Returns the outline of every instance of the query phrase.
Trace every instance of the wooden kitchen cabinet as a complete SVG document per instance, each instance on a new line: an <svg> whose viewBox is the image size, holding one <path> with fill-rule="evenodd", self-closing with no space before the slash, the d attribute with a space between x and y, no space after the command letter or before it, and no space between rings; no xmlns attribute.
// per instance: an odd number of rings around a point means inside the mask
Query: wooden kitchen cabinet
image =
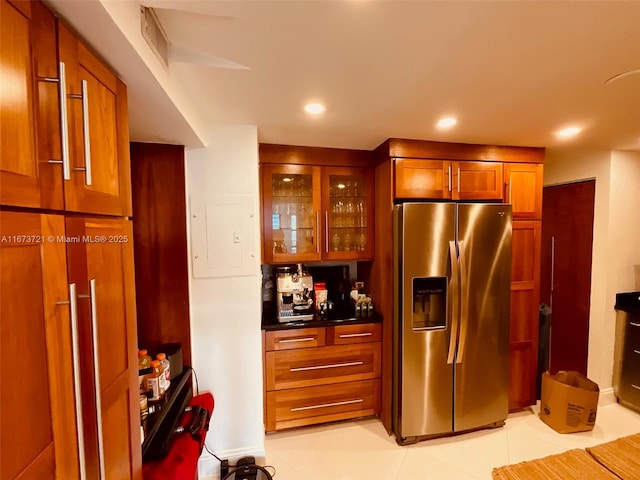
<svg viewBox="0 0 640 480"><path fill-rule="evenodd" d="M263 257L264 263L293 263L326 260L360 260L373 258L373 175L371 169L359 167L263 164L261 168L262 182L262 199Z"/></svg>
<svg viewBox="0 0 640 480"><path fill-rule="evenodd" d="M451 198L452 183L451 174L451 162L441 160L409 159L398 158L394 160L395 172L395 199L447 199Z"/></svg>
<svg viewBox="0 0 640 480"><path fill-rule="evenodd" d="M106 478L135 478L141 464L141 455L139 431L139 391L137 365L137 343L132 228L131 221L115 219L68 217L66 223L68 270L69 282L77 285L81 365L82 396L86 460L89 476L103 470Z"/></svg>
<svg viewBox="0 0 640 480"><path fill-rule="evenodd" d="M512 212L514 220L531 220L536 219L541 220L542 216L543 164L515 163L504 163L505 191L503 202L512 204Z"/></svg>
<svg viewBox="0 0 640 480"><path fill-rule="evenodd" d="M265 263L290 263L316 261L321 260L321 225L320 221L321 211L321 182L320 167L293 165L263 165L261 172L262 176L263 234L263 255Z"/></svg>
<svg viewBox="0 0 640 480"><path fill-rule="evenodd" d="M377 414L380 408L380 384L381 362L380 325L374 323L266 331L264 335L265 423L267 432L296 427Z"/></svg>
<svg viewBox="0 0 640 480"><path fill-rule="evenodd" d="M131 222L123 220L96 219L30 212L1 212L0 216L0 256L2 300L2 390L18 395L2 395L1 444L3 463L3 478L47 478L61 480L84 477L79 472L87 472L87 478L98 478L101 470L107 478L140 479L141 467L138 403L137 351L131 233Z"/></svg>
<svg viewBox="0 0 640 480"><path fill-rule="evenodd" d="M129 151L126 86L41 2L9 2L1 0L2 48L0 59L4 71L12 71L11 81L2 81L1 99L0 202L7 205L112 215L131 215Z"/></svg>
<svg viewBox="0 0 640 480"><path fill-rule="evenodd" d="M502 162L479 162L463 161L464 162L425 159L409 159L395 158L394 163L394 177L395 199L412 199L427 200L431 199L472 200L491 200L502 199Z"/></svg>
<svg viewBox="0 0 640 480"><path fill-rule="evenodd" d="M535 404L537 395L536 384L537 384L539 323L538 319L540 294L541 221L514 221L512 228L512 257L510 311L510 372L509 409L514 410Z"/></svg>
<svg viewBox="0 0 640 480"><path fill-rule="evenodd" d="M0 351L2 370L0 405L0 456L2 460L2 478L67 479L80 478L78 468L78 435L76 425L76 406L74 392L74 371L72 354L71 313L67 283L65 243L49 240L64 236L65 229L63 216L0 211L0 289L2 293L0 333L2 344Z"/></svg>
<svg viewBox="0 0 640 480"><path fill-rule="evenodd" d="M70 180L65 183L65 208L70 211L98 213L112 215L131 215L130 169L126 87L84 44L67 26L60 21L58 31L58 43L61 67L64 71L64 86L66 93L62 100L67 113L62 130L63 142L68 141L70 169Z"/></svg>
<svg viewBox="0 0 640 480"><path fill-rule="evenodd" d="M457 200L501 200L503 197L503 189L502 162L473 162L465 161L463 162L452 162L452 174L453 178L452 187L452 199Z"/></svg>
<svg viewBox="0 0 640 480"><path fill-rule="evenodd" d="M40 2L18 2L12 3L2 0L0 4L1 40L0 61L3 72L11 72L11 76L4 78L0 85L0 202L5 205L26 206L35 208L62 209L64 205L62 180L58 76L58 66L56 48L56 17Z"/></svg>
<svg viewBox="0 0 640 480"><path fill-rule="evenodd" d="M324 241L323 260L364 260L373 258L373 225L374 221L373 194L373 173L371 169L352 167L322 167L322 209L324 216Z"/></svg>
<svg viewBox="0 0 640 480"><path fill-rule="evenodd" d="M73 35L41 1L0 1L2 46L0 57L3 72L12 73L0 83L0 206L1 320L2 398L1 433L2 478L73 479L82 478L141 479L136 330L131 223L121 218L131 214L126 87ZM91 180L87 186L85 143L91 156ZM101 215L95 218L65 215L70 211ZM87 81L84 96L81 80ZM66 64L59 63L58 51Z"/></svg>

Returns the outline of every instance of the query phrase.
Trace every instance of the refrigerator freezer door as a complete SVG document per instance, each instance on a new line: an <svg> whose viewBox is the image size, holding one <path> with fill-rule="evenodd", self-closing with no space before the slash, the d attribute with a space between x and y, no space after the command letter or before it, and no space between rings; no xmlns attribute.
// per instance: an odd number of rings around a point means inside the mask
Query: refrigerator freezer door
<svg viewBox="0 0 640 480"><path fill-rule="evenodd" d="M511 206L496 204L459 204L457 208L458 228L458 243L461 284L460 323L460 334L455 366L454 431L460 432L501 422L508 416L510 285L511 269Z"/></svg>
<svg viewBox="0 0 640 480"><path fill-rule="evenodd" d="M448 316L452 299L450 284L451 260L449 254L449 242L455 238L455 204L430 204L406 203L395 207L394 218L395 224L395 280L396 298L400 299L394 322L394 388L393 429L399 441L412 437L441 434L452 432L452 420L453 364L447 364L451 323Z"/></svg>

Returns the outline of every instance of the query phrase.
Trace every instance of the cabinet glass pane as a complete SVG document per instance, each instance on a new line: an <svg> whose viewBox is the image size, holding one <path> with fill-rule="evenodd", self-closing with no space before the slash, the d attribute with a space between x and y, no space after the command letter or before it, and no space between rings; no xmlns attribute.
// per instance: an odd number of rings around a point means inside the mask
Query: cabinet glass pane
<svg viewBox="0 0 640 480"><path fill-rule="evenodd" d="M312 175L274 174L272 178L272 203L271 226L273 234L273 243L272 248L274 254L297 253L312 253L316 251L317 236L315 235L314 226Z"/></svg>
<svg viewBox="0 0 640 480"><path fill-rule="evenodd" d="M367 204L365 180L363 176L355 174L356 175L330 175L329 182L329 248L331 252L365 251L368 240L367 223Z"/></svg>

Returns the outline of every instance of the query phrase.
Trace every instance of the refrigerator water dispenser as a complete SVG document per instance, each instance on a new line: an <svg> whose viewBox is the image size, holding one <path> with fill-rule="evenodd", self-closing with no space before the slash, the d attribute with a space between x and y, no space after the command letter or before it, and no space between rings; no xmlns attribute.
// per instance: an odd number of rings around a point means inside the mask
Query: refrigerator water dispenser
<svg viewBox="0 0 640 480"><path fill-rule="evenodd" d="M421 330L442 329L446 328L447 308L447 287L448 281L447 277L419 277L413 278L412 293L413 303L412 322L414 331Z"/></svg>

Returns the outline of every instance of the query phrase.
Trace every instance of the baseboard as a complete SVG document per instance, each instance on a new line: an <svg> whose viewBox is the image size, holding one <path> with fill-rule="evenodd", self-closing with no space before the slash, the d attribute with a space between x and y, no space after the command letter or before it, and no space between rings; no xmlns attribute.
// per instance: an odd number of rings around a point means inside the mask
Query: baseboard
<svg viewBox="0 0 640 480"><path fill-rule="evenodd" d="M600 390L598 405L601 406L605 406L617 403L617 399L615 395L612 387L611 387Z"/></svg>
<svg viewBox="0 0 640 480"><path fill-rule="evenodd" d="M266 453L263 447L250 447L213 452L221 459L228 459L231 464L235 464L235 462L241 458L248 456L254 457L257 464L263 465L266 458ZM204 449L198 463L198 474L199 480L220 480L220 462Z"/></svg>

